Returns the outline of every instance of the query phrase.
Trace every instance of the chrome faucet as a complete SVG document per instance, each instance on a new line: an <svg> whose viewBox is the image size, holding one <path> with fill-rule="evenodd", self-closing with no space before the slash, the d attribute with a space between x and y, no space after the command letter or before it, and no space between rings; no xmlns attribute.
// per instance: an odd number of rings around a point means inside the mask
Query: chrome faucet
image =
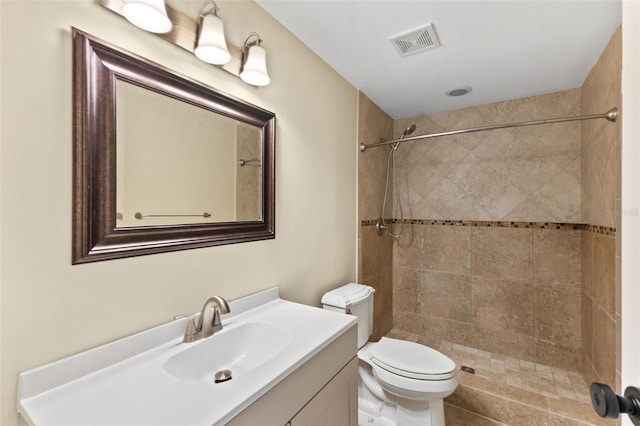
<svg viewBox="0 0 640 426"><path fill-rule="evenodd" d="M211 296L206 302L203 307L196 325L195 320L195 314L188 317L187 324L184 337L182 342L190 343L210 336L222 329L222 325L220 315L231 312L229 306L226 300L219 296Z"/></svg>

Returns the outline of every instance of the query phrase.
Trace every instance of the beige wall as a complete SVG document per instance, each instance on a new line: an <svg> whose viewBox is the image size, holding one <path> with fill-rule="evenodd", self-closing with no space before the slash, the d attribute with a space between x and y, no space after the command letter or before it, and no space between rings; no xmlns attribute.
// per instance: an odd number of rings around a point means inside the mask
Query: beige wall
<svg viewBox="0 0 640 426"><path fill-rule="evenodd" d="M613 124L607 122L591 121L582 123L582 215L585 223L616 229L610 235L588 232L583 232L582 255L583 278L582 289L582 315L584 374L586 382L599 381L616 387L621 391L619 378L616 374L620 367L620 311L621 218L621 120ZM582 88L582 110L585 115L604 111L622 104L621 93L622 37L620 28L611 40L588 76Z"/></svg>
<svg viewBox="0 0 640 426"><path fill-rule="evenodd" d="M169 320L175 315L196 312L209 295L218 294L231 299L272 286L280 286L284 298L316 305L325 291L356 278L356 129L357 91L252 1L218 1L230 42L239 46L250 31L258 31L264 40L272 85L257 89L244 84L240 79L201 62L191 54L136 28L92 1L1 1L1 81L2 87L0 209L1 361L1 425L16 423L15 404L17 373ZM225 92L277 113L277 239L271 240L71 266L71 187L72 161L71 46L70 25L80 29ZM196 9L202 2L192 2Z"/></svg>

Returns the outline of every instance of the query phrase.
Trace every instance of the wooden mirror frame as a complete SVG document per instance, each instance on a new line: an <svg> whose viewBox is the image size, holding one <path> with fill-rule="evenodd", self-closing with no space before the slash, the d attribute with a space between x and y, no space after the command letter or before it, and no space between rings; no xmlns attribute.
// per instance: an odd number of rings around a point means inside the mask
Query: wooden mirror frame
<svg viewBox="0 0 640 426"><path fill-rule="evenodd" d="M179 75L159 65L110 45L88 34L73 28L73 218L72 264L76 264L181 250L275 238L275 114L217 91L200 83ZM261 220L256 221L129 227L116 227L116 83L118 79L257 127L262 130L261 179Z"/></svg>

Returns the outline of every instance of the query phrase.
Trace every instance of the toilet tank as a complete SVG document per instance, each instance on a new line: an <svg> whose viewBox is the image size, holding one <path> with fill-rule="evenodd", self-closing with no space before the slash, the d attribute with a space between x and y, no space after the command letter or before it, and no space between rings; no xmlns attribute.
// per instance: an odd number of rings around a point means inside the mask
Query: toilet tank
<svg viewBox="0 0 640 426"><path fill-rule="evenodd" d="M358 337L358 349L366 344L372 332L373 324L373 295L375 291L372 287L362 284L350 283L325 293L321 300L324 309L350 314L357 317Z"/></svg>

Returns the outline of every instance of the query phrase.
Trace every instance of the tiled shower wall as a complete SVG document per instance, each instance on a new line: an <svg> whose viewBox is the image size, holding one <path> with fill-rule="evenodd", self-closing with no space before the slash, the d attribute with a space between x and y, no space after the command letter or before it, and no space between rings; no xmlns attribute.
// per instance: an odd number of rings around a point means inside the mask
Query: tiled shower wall
<svg viewBox="0 0 640 426"><path fill-rule="evenodd" d="M491 223L473 222L469 225L463 223L436 223L405 225L406 231L394 247L394 328L424 336L429 343L436 346L443 340L556 367L575 370L581 363L581 325L580 321L581 273L580 263L581 231L568 226L563 229L532 229L530 224L508 224L522 227L493 227Z"/></svg>
<svg viewBox="0 0 640 426"><path fill-rule="evenodd" d="M372 286L376 291L374 301L374 327L372 339L377 340L381 336L387 333L392 327L392 249L393 241L388 237L381 238L377 235L374 226L359 227L359 250L358 281ZM382 149L373 149L358 157L358 208L360 221L376 219L381 215L382 199L384 194L385 172L387 157L387 151ZM380 138L391 139L393 129L393 119L383 111L363 94L359 93L358 109L359 128L358 143L368 144L378 142ZM388 208L389 216L393 205L393 200L389 197Z"/></svg>
<svg viewBox="0 0 640 426"><path fill-rule="evenodd" d="M401 201L406 218L458 220L562 222L580 222L580 124L575 121L555 124L486 131L404 143L396 153ZM535 120L553 117L580 115L580 88L550 94L496 103L396 121L394 135L414 122L418 126L414 135L466 128ZM399 217L398 208L394 217Z"/></svg>
<svg viewBox="0 0 640 426"><path fill-rule="evenodd" d="M580 146L580 124L574 122L483 132L405 144L397 153L398 170L402 178L400 192L406 218L415 219L394 246L394 327L422 335L434 344L445 340L503 354L556 367L580 370L582 359L581 303ZM414 122L422 133L580 114L580 88L566 91L397 121L395 133Z"/></svg>
<svg viewBox="0 0 640 426"><path fill-rule="evenodd" d="M619 372L621 351L620 326L620 264L621 214L638 215L638 212L621 212L621 129L620 120L614 124L600 120L582 122L582 150L581 154L582 174L582 219L584 223L616 228L616 235L602 235L583 231L582 242L582 310L583 370L586 382L601 381L621 391ZM582 89L581 109L583 114L601 113L621 104L621 29L618 29L584 83Z"/></svg>

